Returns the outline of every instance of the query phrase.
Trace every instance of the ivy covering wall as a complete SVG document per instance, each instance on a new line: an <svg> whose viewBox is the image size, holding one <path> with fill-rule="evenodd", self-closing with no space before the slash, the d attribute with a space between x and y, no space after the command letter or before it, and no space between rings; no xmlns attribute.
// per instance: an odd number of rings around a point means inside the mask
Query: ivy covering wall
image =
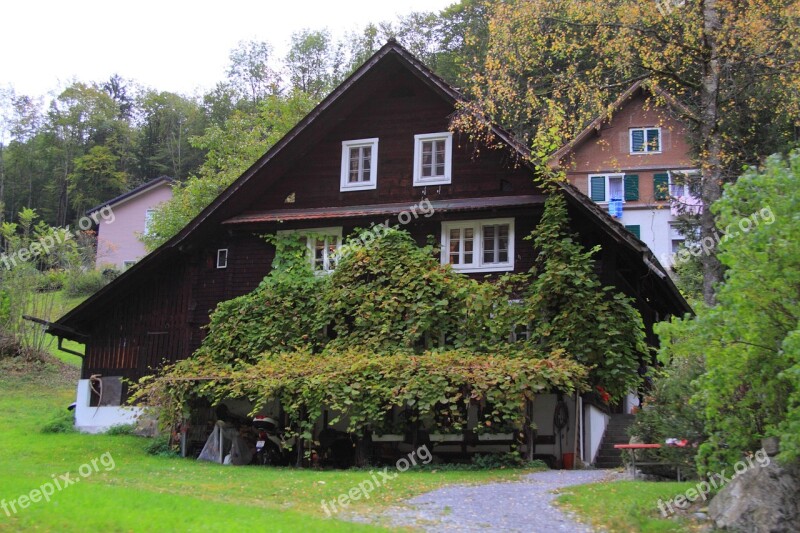
<svg viewBox="0 0 800 533"><path fill-rule="evenodd" d="M143 378L131 400L159 407L164 421L175 422L185 415L190 400L203 397L214 403L227 398L248 398L258 407L271 399L279 399L296 434L309 439L313 427L325 408L339 415L350 433L397 431L387 414L395 407L412 411L414 420L426 419L432 431L462 431L469 406L480 406L480 420L474 430L531 430L526 408L537 393L586 391L599 385L617 399L638 386L637 368L647 352L641 318L627 298L600 284L594 272L592 258L597 250L584 250L570 231L564 198L554 193L531 240L539 256L532 271L522 274L507 274L493 280L478 281L440 264L434 246L419 247L407 233L398 229L376 232L375 239L352 239L338 258L335 271L328 275L314 275L303 238L296 236L266 237L277 247L274 268L254 292L220 304L211 317L208 336L194 357L165 367L159 375Z"/></svg>

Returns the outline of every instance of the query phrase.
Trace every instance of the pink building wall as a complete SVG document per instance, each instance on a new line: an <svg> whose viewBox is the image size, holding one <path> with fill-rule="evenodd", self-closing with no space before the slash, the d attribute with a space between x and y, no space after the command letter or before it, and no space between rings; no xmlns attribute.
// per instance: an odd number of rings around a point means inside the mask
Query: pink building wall
<svg viewBox="0 0 800 533"><path fill-rule="evenodd" d="M121 270L125 268L124 261L136 261L142 258L146 253L144 245L138 238L145 230L146 211L152 209L173 197L170 183L162 182L154 186L111 206L114 214L114 222L109 224L102 222L98 225L98 237L96 267L113 266Z"/></svg>

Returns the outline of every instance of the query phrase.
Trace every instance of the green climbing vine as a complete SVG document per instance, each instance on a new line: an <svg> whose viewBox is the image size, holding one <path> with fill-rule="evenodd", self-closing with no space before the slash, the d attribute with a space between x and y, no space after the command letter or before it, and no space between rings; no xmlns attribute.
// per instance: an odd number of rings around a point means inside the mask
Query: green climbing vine
<svg viewBox="0 0 800 533"><path fill-rule="evenodd" d="M412 413L406 422L426 418L429 430L460 431L465 428L469 406L479 406L480 419L473 430L521 430L526 423L524 405L538 393L584 391L599 383L617 399L636 386L638 358L646 351L640 316L626 299L601 286L592 269L593 250L584 251L568 231L565 201L554 194L532 239L540 257L530 273L503 276L493 281L478 281L439 263L435 246L418 246L407 232L391 228L368 240L350 240L329 276L313 272L304 240L298 236L267 237L277 247L273 269L254 292L220 304L212 315L207 338L193 358L165 367L159 376L144 378L135 389L133 400L160 407L165 422L180 420L192 399L205 398L213 404L227 398L248 398L258 408L270 399L278 399L296 434L307 438L323 410L329 410L355 434L396 430L391 412L396 408Z"/></svg>

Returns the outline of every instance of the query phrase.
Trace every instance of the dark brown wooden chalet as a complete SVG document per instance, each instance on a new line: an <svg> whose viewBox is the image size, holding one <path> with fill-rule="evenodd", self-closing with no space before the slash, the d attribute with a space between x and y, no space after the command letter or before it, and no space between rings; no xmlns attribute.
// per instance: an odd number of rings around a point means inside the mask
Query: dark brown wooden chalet
<svg viewBox="0 0 800 533"><path fill-rule="evenodd" d="M162 362L187 358L200 345L211 310L220 302L251 291L269 271L274 252L258 233L329 227L332 241L372 222L396 221L397 214L428 198L436 213L429 217L420 216L404 227L423 243L428 235L460 238L462 263L472 263L474 275L530 268L533 259L530 242L522 239L537 225L545 196L533 183L533 170L524 164L524 150L500 128L494 129L506 148L490 150L470 143L465 136L448 133L450 118L462 96L395 42L389 42L343 83L178 234L50 327L51 334L86 343L81 380L97 375L137 379ZM587 245L602 244L598 265L603 280L635 298L649 332L654 322L690 309L648 248L573 187L563 185L574 226ZM476 253L485 241L496 245L486 256ZM510 233L512 249L504 254L504 233ZM471 232L476 254L466 253ZM435 153L423 166L422 151Z"/></svg>

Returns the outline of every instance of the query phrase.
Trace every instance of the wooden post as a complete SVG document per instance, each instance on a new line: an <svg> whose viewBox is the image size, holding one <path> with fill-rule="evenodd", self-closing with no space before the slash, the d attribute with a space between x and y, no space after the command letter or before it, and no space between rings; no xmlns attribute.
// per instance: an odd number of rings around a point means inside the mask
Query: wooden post
<svg viewBox="0 0 800 533"><path fill-rule="evenodd" d="M412 424L412 446L414 449L418 449L419 431L419 415L418 410L416 408L412 408L412 415L411 415L413 419Z"/></svg>
<svg viewBox="0 0 800 533"><path fill-rule="evenodd" d="M301 435L302 434L303 424L306 420L306 411L305 407L301 407L300 411L300 415L298 425L298 432L301 434L297 436L296 447L296 461L295 465L298 469L303 467L304 451L304 440Z"/></svg>
<svg viewBox="0 0 800 533"><path fill-rule="evenodd" d="M525 459L528 461L532 461L534 456L535 450L536 431L533 427L533 400L525 398L525 407L524 426L523 430L524 434L524 439L526 443L526 450Z"/></svg>
<svg viewBox="0 0 800 533"><path fill-rule="evenodd" d="M357 441L355 459L355 463L357 467L363 467L368 466L371 457L372 445L371 433L369 429L365 429L362 436L357 437Z"/></svg>
<svg viewBox="0 0 800 533"><path fill-rule="evenodd" d="M579 411L579 395L576 390L575 397L576 395L575 404L575 411L574 415L575 421L575 427L573 435L574 444L573 449L573 455L574 459L573 468L575 468L577 461L578 456L577 453L578 447L579 429L581 426L581 414Z"/></svg>
<svg viewBox="0 0 800 533"><path fill-rule="evenodd" d="M223 427L218 425L219 435L219 463L222 464L224 463L224 434Z"/></svg>

